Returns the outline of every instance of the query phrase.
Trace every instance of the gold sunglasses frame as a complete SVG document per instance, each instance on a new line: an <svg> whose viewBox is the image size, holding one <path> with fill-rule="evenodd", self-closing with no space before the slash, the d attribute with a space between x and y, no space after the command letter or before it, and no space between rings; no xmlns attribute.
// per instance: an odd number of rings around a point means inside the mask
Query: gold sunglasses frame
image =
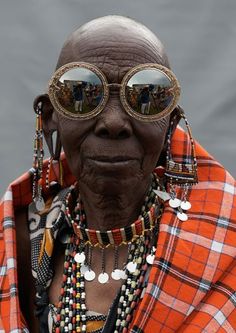
<svg viewBox="0 0 236 333"><path fill-rule="evenodd" d="M109 88L114 87L120 88L120 99L123 106L125 110L129 115L138 120L145 122L156 121L164 117L172 112L177 105L179 100L181 89L178 81L176 77L172 71L164 66L158 64L150 63L138 65L128 71L123 78L121 84L117 83L108 83L106 77L100 69L94 65L89 63L83 62L72 62L64 65L59 68L54 74L50 80L48 86L48 94L51 102L55 110L62 114L64 116L71 119L79 119L83 120L90 119L101 113L108 101L109 97ZM125 89L127 84L131 77L142 70L147 69L152 69L152 68L160 71L164 73L170 81L171 85L171 92L174 97L169 105L164 110L157 114L153 115L148 115L140 114L133 110L126 99L125 93ZM68 71L74 68L78 68L80 67L85 68L92 71L98 76L101 81L103 88L103 96L98 106L92 111L88 113L84 114L77 114L71 113L65 108L61 105L56 94L56 93L59 88L57 84L62 75Z"/></svg>

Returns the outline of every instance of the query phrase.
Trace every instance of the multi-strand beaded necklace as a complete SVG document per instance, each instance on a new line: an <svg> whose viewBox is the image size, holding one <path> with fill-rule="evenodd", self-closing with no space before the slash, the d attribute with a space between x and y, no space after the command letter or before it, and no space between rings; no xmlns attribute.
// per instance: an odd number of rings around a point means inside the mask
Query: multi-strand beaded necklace
<svg viewBox="0 0 236 333"><path fill-rule="evenodd" d="M77 208L72 214L69 208L73 197L70 191L66 199L66 207L65 214L74 231L71 235L65 251L65 257L63 277L59 301L57 308L55 321L53 329L55 333L66 332L105 332L107 322L103 328L106 317L105 315L96 316L95 320L102 323L98 329L94 330L88 329L90 318L87 311L86 304L85 282L94 280L97 277L91 266L92 256L92 250L95 245L101 247L101 273L97 276L99 283L109 283L110 278L123 281L120 291L113 304L111 313L115 311L114 325L111 332L118 333L124 333L128 332L128 327L132 319L134 311L140 299L144 286L145 278L149 265L153 264L155 248L158 232L158 224L162 211L158 199L153 190L159 188L156 180L154 176L152 183L147 195L139 218L132 225L119 229L102 232L98 230L94 230L86 228L86 218L81 200L77 204ZM113 270L110 277L105 270L105 251L108 246L114 247L114 263ZM127 261L124 267L118 268L118 249L121 244L128 244L128 250Z"/></svg>

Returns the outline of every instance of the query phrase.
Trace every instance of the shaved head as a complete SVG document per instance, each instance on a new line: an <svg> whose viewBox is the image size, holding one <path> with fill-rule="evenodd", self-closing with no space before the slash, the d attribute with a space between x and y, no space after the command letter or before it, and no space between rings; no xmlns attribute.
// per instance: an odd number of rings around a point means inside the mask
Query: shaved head
<svg viewBox="0 0 236 333"><path fill-rule="evenodd" d="M58 68L67 63L74 61L84 61L92 63L96 59L96 64L99 62L101 66L107 62L114 69L119 67L121 59L123 70L127 71L130 67L130 62L132 59L132 66L142 63L157 63L165 66L169 68L169 62L162 43L149 29L142 24L123 16L111 15L95 19L85 24L71 34L64 44L58 60L57 67Z"/></svg>

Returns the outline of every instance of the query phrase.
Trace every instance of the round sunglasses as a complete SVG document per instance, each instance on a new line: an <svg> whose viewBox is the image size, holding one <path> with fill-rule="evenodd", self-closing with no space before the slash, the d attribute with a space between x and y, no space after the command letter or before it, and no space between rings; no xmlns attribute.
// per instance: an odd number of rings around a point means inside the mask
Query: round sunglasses
<svg viewBox="0 0 236 333"><path fill-rule="evenodd" d="M109 98L109 91L119 89L121 103L128 114L133 117L144 122L155 121L171 113L177 105L180 94L180 86L178 81L172 71L162 65L150 63L138 65L127 72L122 80L121 84L115 83L109 83L101 70L94 65L83 62L73 62L60 67L54 74L49 82L48 95L56 111L71 119L89 119L99 114L104 108Z"/></svg>

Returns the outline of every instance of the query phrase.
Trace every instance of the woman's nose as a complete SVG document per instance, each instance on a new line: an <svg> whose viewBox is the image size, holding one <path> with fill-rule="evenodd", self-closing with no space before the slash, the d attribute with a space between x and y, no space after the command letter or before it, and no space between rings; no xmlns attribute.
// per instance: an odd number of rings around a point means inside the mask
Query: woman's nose
<svg viewBox="0 0 236 333"><path fill-rule="evenodd" d="M121 105L118 101L111 99L105 107L103 111L98 115L98 119L94 131L96 136L101 138L112 139L125 139L131 136L133 132L129 116L123 109Z"/></svg>

